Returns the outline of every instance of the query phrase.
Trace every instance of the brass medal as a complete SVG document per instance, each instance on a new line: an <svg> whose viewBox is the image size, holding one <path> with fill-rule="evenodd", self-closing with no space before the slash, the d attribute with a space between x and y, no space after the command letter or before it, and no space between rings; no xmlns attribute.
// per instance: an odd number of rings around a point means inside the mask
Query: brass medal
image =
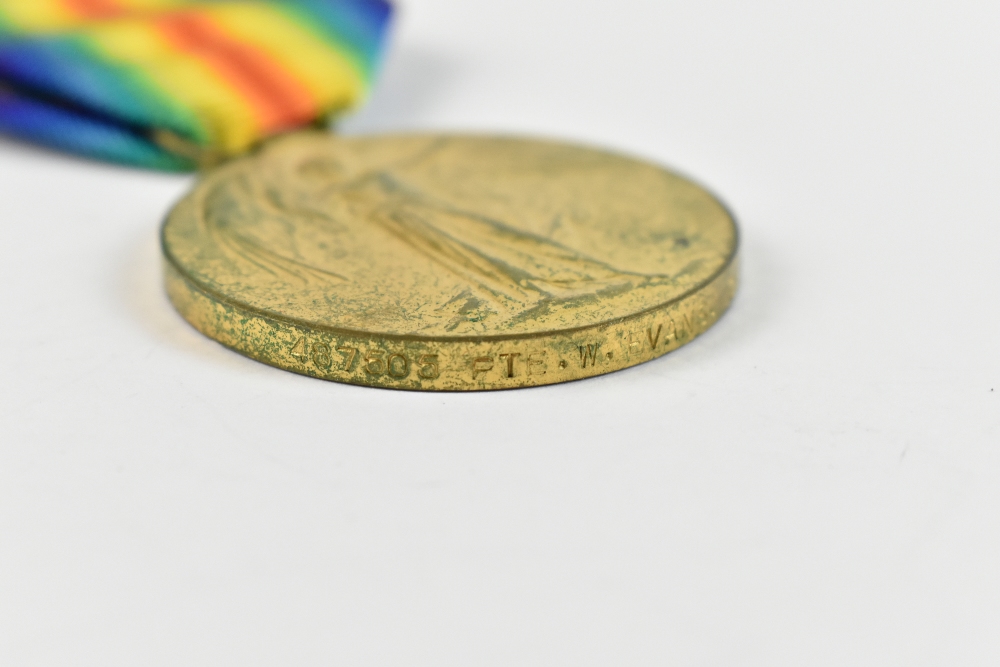
<svg viewBox="0 0 1000 667"><path fill-rule="evenodd" d="M290 371L339 382L412 390L493 390L551 384L603 374L645 362L678 348L709 328L729 306L737 285L737 231L733 218L719 202L699 186L657 166L615 154L567 144L523 139L452 135L431 135L343 138L321 133L301 133L277 140L258 152L210 171L168 217L162 232L168 294L180 313L202 333L245 355Z"/></svg>

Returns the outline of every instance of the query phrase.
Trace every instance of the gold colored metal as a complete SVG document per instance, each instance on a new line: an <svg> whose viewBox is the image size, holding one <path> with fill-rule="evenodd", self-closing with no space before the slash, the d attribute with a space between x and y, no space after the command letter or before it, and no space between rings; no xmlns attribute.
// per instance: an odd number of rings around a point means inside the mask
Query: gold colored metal
<svg viewBox="0 0 1000 667"><path fill-rule="evenodd" d="M724 206L697 185L659 167L615 154L567 144L511 138L435 135L344 138L312 132L289 136L209 173L169 215L162 232L168 294L180 313L202 333L254 359L301 374L353 384L415 390L489 390L545 385L603 374L647 361L680 347L710 327L729 306L737 286L737 228Z"/></svg>

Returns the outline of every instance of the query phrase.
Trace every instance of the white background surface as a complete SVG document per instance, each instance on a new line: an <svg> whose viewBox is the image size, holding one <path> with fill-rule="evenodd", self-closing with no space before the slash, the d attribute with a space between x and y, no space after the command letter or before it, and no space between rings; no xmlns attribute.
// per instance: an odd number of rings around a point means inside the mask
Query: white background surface
<svg viewBox="0 0 1000 667"><path fill-rule="evenodd" d="M1000 5L994 2L791 2L511 0L485 3L414 0L406 4L379 91L344 130L473 129L548 135L611 147L675 166L720 192L740 218L744 239L744 283L731 312L702 339L655 362L606 377L549 388L480 395L423 395L343 386L300 377L244 359L193 332L162 296L156 236L159 220L191 181L78 160L8 141L0 149L0 665L994 665L1000 663L1000 122Z"/></svg>

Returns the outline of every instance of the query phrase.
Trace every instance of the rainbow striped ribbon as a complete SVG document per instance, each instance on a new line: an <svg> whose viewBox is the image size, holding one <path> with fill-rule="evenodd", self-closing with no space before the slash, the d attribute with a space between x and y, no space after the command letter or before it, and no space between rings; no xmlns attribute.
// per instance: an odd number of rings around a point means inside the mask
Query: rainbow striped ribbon
<svg viewBox="0 0 1000 667"><path fill-rule="evenodd" d="M0 132L92 157L158 169L191 170L245 151L269 136L319 121L362 102L375 73L393 8L386 0L0 0Z"/></svg>

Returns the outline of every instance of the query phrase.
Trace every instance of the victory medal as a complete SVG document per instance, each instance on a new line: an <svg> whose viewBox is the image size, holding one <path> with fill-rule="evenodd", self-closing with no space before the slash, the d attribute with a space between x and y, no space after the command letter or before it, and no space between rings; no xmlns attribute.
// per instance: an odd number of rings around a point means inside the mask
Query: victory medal
<svg viewBox="0 0 1000 667"><path fill-rule="evenodd" d="M683 345L710 327L729 306L737 285L737 228L726 208L699 186L662 168L608 152L560 143L500 137L430 135L341 138L318 132L304 132L274 140L256 154L236 159L208 173L168 217L163 229L168 294L179 311L196 329L250 358L305 375L354 384L414 390L489 390L544 385L599 375L648 361Z"/></svg>

